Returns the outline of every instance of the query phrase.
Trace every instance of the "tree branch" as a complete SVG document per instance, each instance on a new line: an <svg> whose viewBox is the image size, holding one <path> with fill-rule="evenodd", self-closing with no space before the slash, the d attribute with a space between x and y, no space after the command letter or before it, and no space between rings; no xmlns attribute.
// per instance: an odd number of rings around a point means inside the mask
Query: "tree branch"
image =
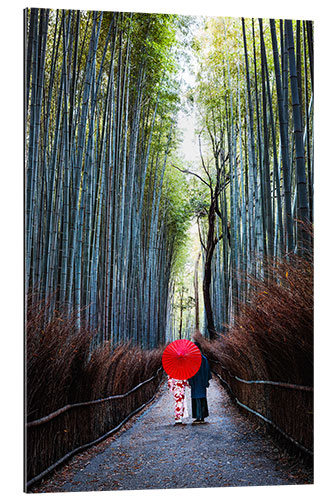
<svg viewBox="0 0 333 500"><path fill-rule="evenodd" d="M215 237L214 242L214 248L218 242L223 238L223 233L218 237L219 238Z"/></svg>
<svg viewBox="0 0 333 500"><path fill-rule="evenodd" d="M210 184L209 185L211 191L212 193L212 180L208 170L205 165L202 153L201 142L201 138L200 140L201 134L199 134L198 138L199 144L199 148L201 160L203 168L207 175L209 179Z"/></svg>
<svg viewBox="0 0 333 500"><path fill-rule="evenodd" d="M203 242L201 234L199 219L197 216L197 220L198 230L200 242L205 251L206 253L207 251L207 249L204 243Z"/></svg>
<svg viewBox="0 0 333 500"><path fill-rule="evenodd" d="M211 188L211 187L209 183L208 183L201 177L197 174L188 170L184 170L171 163L171 166L175 168L180 171L180 172L189 174L195 176L200 179L200 181L207 185L209 188L210 190Z"/></svg>

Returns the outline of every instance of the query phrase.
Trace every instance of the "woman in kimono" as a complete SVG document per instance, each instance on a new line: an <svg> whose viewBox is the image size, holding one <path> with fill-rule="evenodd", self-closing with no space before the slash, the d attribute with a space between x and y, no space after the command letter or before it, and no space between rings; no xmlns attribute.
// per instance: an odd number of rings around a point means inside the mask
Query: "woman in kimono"
<svg viewBox="0 0 333 500"><path fill-rule="evenodd" d="M185 404L185 387L189 387L188 381L184 380L180 380L172 378L168 375L168 387L172 393L174 398L174 404L175 402L174 410L175 424L182 424L182 418L186 418L188 415L187 410Z"/></svg>
<svg viewBox="0 0 333 500"><path fill-rule="evenodd" d="M208 411L208 407L206 394L206 390L209 386L209 382L212 378L211 371L207 359L200 350L202 359L199 371L192 377L188 381L191 388L192 412L192 418L194 418L193 424L200 424L205 422L205 418L209 415ZM196 346L200 349L200 344L194 342Z"/></svg>

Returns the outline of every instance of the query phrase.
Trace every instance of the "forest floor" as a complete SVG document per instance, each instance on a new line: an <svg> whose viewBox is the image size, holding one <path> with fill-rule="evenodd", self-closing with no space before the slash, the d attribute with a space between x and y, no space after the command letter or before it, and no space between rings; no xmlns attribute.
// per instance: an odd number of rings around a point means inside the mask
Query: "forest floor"
<svg viewBox="0 0 333 500"><path fill-rule="evenodd" d="M262 485L284 485L313 484L312 470L299 460L289 458L260 428L240 413L215 377L211 382L208 394L209 417L204 425L192 425L192 418L184 418L184 425L174 425L173 414L173 399L164 382L156 398L149 406L127 423L124 429L96 446L75 457L63 467L36 487L32 488L30 492L72 492L89 491L193 488ZM190 415L190 397L187 391L187 405Z"/></svg>

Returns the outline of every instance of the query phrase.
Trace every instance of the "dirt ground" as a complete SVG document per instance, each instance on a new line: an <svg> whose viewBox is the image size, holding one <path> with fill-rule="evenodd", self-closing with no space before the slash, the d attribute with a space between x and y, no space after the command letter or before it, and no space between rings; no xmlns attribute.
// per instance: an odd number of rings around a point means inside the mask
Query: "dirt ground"
<svg viewBox="0 0 333 500"><path fill-rule="evenodd" d="M173 416L173 399L164 382L157 397L148 407L130 421L122 431L82 454L75 457L66 465L36 487L32 488L31 492L65 492L183 488L226 487L230 486L312 484L313 480L311 470L298 460L291 460L253 423L240 413L215 377L211 382L208 394L209 417L204 425L192 425L192 417L184 418L184 425L175 426ZM188 410L190 415L190 391L186 394Z"/></svg>

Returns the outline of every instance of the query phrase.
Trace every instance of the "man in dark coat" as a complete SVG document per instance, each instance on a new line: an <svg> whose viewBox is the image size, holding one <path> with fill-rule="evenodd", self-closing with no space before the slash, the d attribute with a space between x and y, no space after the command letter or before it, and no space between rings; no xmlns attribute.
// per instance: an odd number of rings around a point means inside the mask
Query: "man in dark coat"
<svg viewBox="0 0 333 500"><path fill-rule="evenodd" d="M200 423L204 423L204 419L209 415L206 394L206 390L209 386L209 382L212 378L211 371L206 357L205 357L200 350L202 358L201 365L199 371L192 377L188 381L190 385L191 389L192 407L192 416L195 420L192 422L195 424ZM196 346L200 349L200 345L196 342L194 342Z"/></svg>

